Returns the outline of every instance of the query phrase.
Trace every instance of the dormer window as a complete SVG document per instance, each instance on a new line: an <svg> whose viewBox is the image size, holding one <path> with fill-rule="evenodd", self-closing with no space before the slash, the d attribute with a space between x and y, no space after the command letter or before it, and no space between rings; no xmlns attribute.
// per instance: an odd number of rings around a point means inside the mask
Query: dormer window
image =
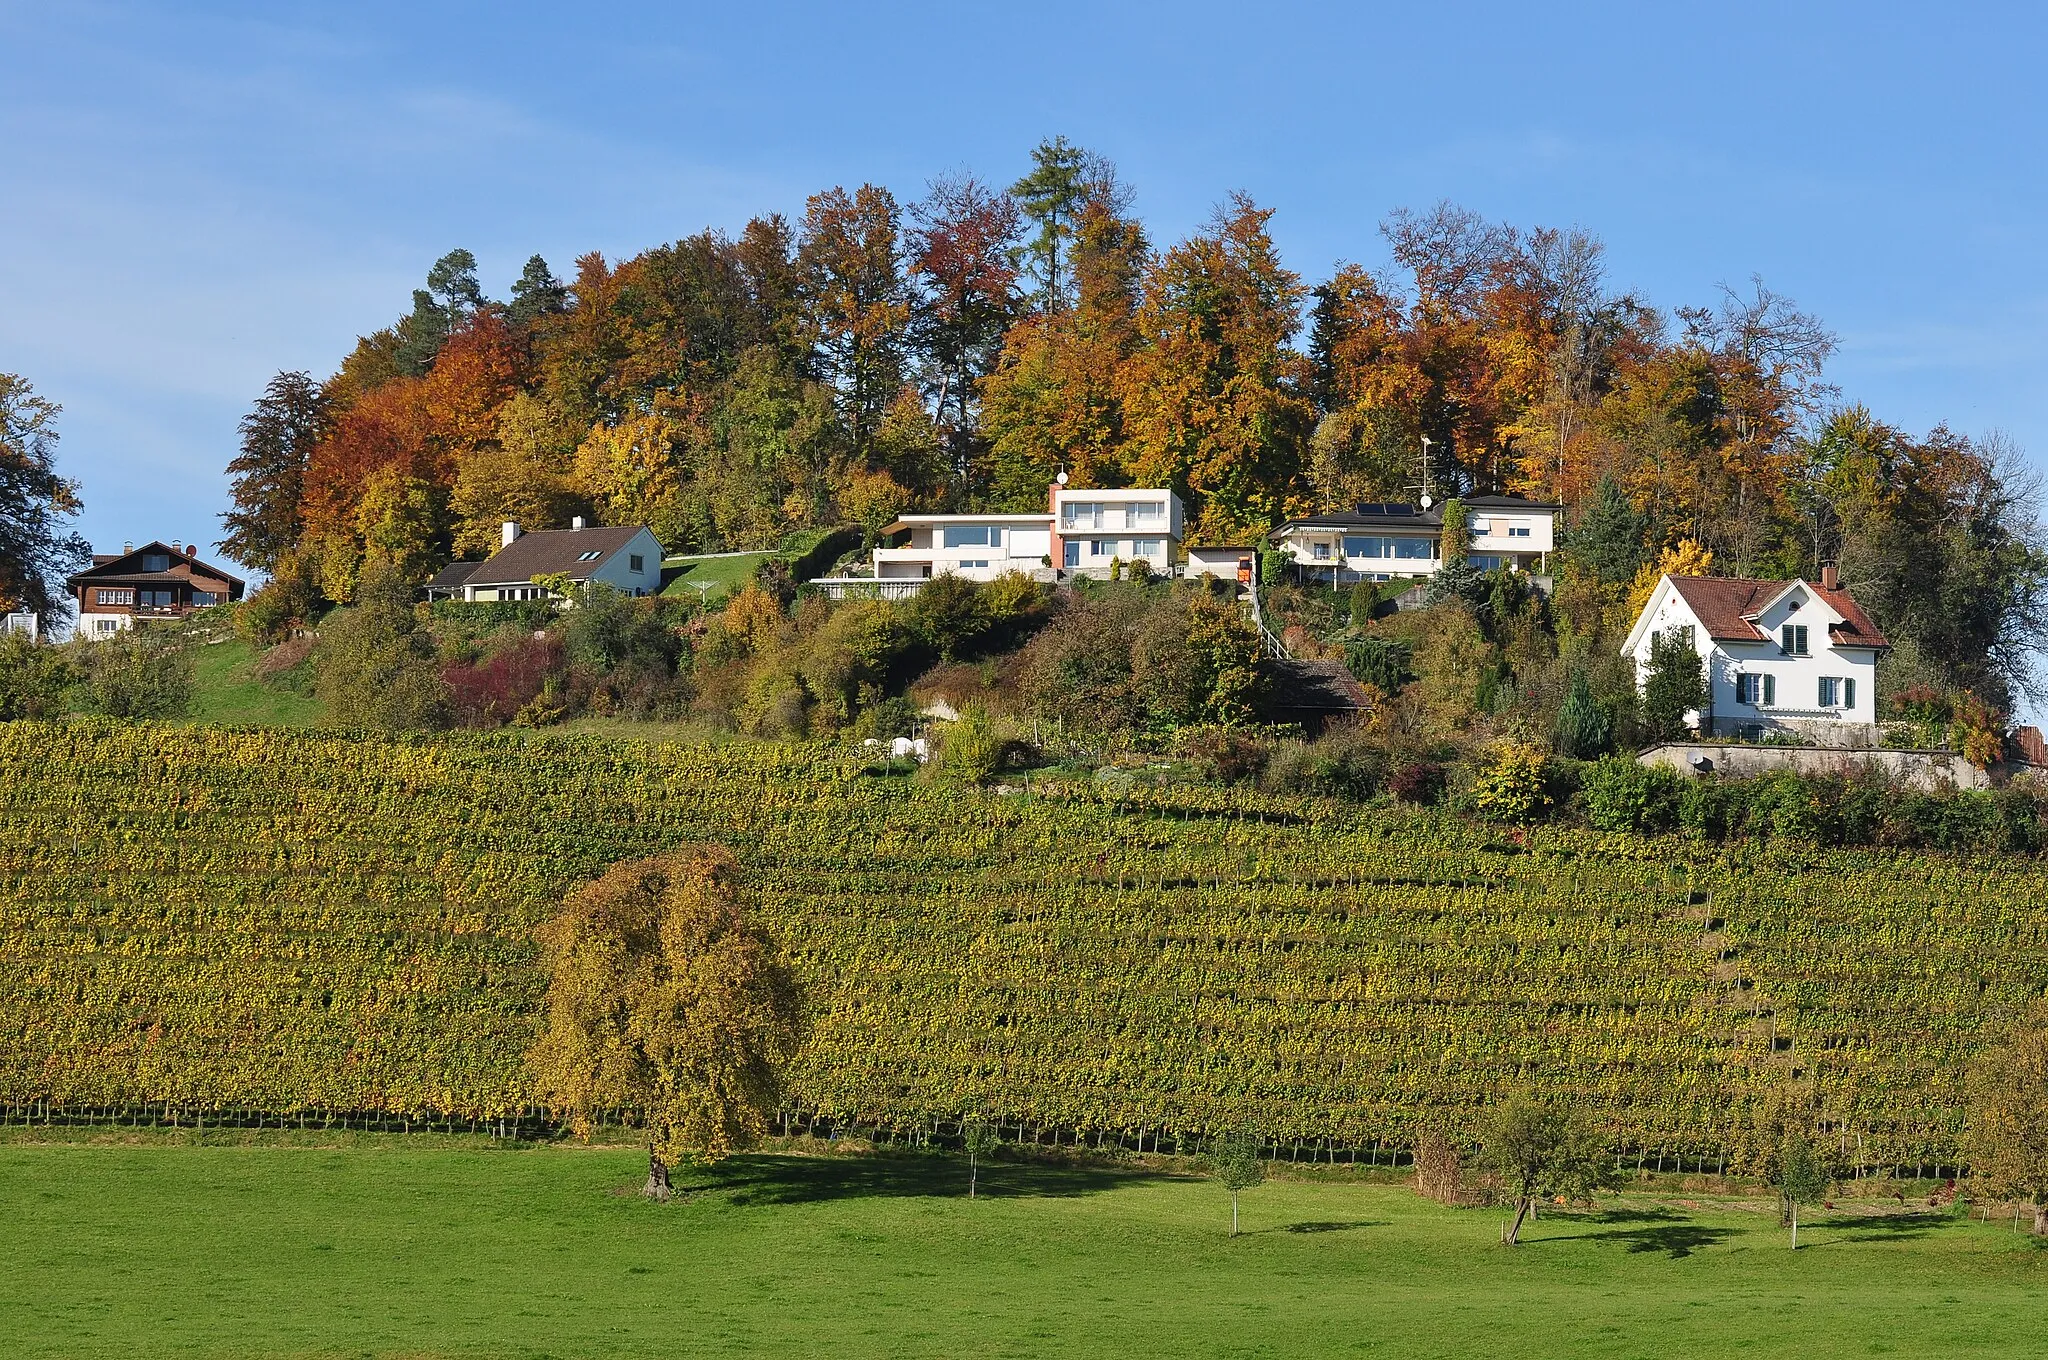
<svg viewBox="0 0 2048 1360"><path fill-rule="evenodd" d="M1794 656L1809 656L1808 643L1808 629L1807 625L1786 624L1781 627L1781 650L1784 654Z"/></svg>

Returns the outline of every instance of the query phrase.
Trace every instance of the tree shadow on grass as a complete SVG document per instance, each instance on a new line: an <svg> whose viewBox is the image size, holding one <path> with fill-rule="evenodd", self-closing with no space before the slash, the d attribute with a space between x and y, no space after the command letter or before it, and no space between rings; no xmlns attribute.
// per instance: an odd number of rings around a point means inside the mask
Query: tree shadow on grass
<svg viewBox="0 0 2048 1360"><path fill-rule="evenodd" d="M1670 1223L1656 1226L1585 1234L1575 1240L1622 1243L1630 1254L1662 1253L1671 1259L1684 1259L1698 1251L1718 1244L1735 1235L1735 1230L1687 1223ZM1573 1240L1549 1237L1546 1241Z"/></svg>
<svg viewBox="0 0 2048 1360"><path fill-rule="evenodd" d="M1582 1221L1607 1224L1670 1223L1684 1221L1685 1216L1670 1209L1646 1208L1605 1210L1584 1215Z"/></svg>
<svg viewBox="0 0 2048 1360"><path fill-rule="evenodd" d="M1827 1225L1835 1234L1826 1241L1813 1243L1815 1247L1842 1244L1913 1240L1923 1238L1934 1230L1952 1225L1954 1221L1942 1215L1922 1213L1904 1213L1856 1219L1830 1221Z"/></svg>
<svg viewBox="0 0 2048 1360"><path fill-rule="evenodd" d="M1325 1233L1349 1231L1386 1225L1384 1220L1355 1220L1351 1221L1307 1221L1288 1224L1276 1229L1268 1229L1262 1231L1277 1231L1296 1234Z"/></svg>
<svg viewBox="0 0 2048 1360"><path fill-rule="evenodd" d="M737 1157L692 1177L691 1191L726 1194L738 1206L776 1206L855 1198L896 1197L967 1197L969 1171L964 1161L948 1157ZM975 1193L982 1198L1067 1198L1101 1193L1153 1178L1149 1173L1116 1168L983 1163Z"/></svg>

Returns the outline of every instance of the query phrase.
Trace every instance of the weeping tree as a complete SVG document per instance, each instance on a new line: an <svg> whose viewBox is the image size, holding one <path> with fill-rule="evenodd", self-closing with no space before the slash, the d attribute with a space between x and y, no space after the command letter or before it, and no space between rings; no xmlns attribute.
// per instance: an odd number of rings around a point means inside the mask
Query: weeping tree
<svg viewBox="0 0 2048 1360"><path fill-rule="evenodd" d="M650 1160L647 1195L666 1200L674 1166L714 1163L757 1142L780 1098L782 1070L802 1038L802 1009L795 985L767 939L743 916L737 864L723 847L707 846L620 864L567 897L557 914L537 932L549 981L546 1030L526 1056L538 1100L587 1139L600 1112L615 1111L647 1132Z"/></svg>
<svg viewBox="0 0 2048 1360"><path fill-rule="evenodd" d="M1571 1201L1589 1201L1595 1190L1613 1187L1619 1178L1603 1132L1587 1113L1560 1101L1545 1101L1520 1093L1495 1107L1483 1134L1483 1161L1501 1175L1503 1186L1515 1203L1515 1215L1503 1238L1508 1246L1519 1245L1519 1232L1540 1197L1555 1196Z"/></svg>

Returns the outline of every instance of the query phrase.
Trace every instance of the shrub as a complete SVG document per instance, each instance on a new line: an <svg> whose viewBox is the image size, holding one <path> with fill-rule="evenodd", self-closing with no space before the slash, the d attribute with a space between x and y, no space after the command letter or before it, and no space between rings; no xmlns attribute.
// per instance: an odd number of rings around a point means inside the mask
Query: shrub
<svg viewBox="0 0 2048 1360"><path fill-rule="evenodd" d="M565 651L561 643L551 638L529 638L473 665L452 664L441 671L455 722L464 727L497 727L514 720L539 699L551 679L559 675L564 665Z"/></svg>
<svg viewBox="0 0 2048 1360"><path fill-rule="evenodd" d="M315 692L338 724L351 727L398 729L443 727L448 721L448 693L433 658L433 641L418 625L408 584L389 565L371 564L358 584L356 604L323 623L320 645L315 655Z"/></svg>
<svg viewBox="0 0 2048 1360"><path fill-rule="evenodd" d="M67 691L78 681L78 673L66 654L57 648L35 644L21 634L0 635L0 721L54 717L64 711Z"/></svg>
<svg viewBox="0 0 2048 1360"><path fill-rule="evenodd" d="M1440 765L1428 762L1413 762L1403 766L1395 772L1388 782L1388 792L1397 800L1403 803L1421 806L1433 806L1442 799L1447 783L1446 770Z"/></svg>
<svg viewBox="0 0 2048 1360"><path fill-rule="evenodd" d="M84 645L81 657L90 708L107 716L131 720L168 718L183 715L189 707L194 680L192 656L185 641L164 628L136 627Z"/></svg>
<svg viewBox="0 0 2048 1360"><path fill-rule="evenodd" d="M934 766L950 779L969 784L984 784L991 780L1006 767L1009 743L985 714L978 710L971 710L942 730L935 753Z"/></svg>
<svg viewBox="0 0 2048 1360"><path fill-rule="evenodd" d="M1390 697L1398 695L1402 687L1414 678L1411 668L1412 650L1407 644L1388 639L1372 638L1351 644L1346 650L1345 659L1347 667L1361 683L1372 685Z"/></svg>
<svg viewBox="0 0 2048 1360"><path fill-rule="evenodd" d="M1626 756L1612 756L1587 766L1581 773L1581 785L1589 823L1601 831L1644 833L1666 831L1678 822L1683 790L1680 776L1663 766L1645 766Z"/></svg>
<svg viewBox="0 0 2048 1360"><path fill-rule="evenodd" d="M1480 767L1471 791L1473 811L1485 819L1498 822L1517 823L1532 820L1552 802L1547 785L1547 759L1542 749L1525 743L1509 741L1500 743L1491 750Z"/></svg>
<svg viewBox="0 0 2048 1360"><path fill-rule="evenodd" d="M1204 726L1184 735L1182 749L1200 770L1204 778L1221 783L1236 784L1256 780L1265 767L1270 751L1266 743L1245 733Z"/></svg>

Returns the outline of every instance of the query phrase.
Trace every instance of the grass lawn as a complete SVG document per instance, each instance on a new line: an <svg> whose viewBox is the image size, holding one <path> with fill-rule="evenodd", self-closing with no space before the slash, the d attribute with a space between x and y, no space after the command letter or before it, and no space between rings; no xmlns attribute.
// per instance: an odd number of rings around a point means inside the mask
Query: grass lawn
<svg viewBox="0 0 2048 1360"><path fill-rule="evenodd" d="M686 597L699 595L698 587L709 584L711 588L703 592L707 602L714 602L752 581L761 565L784 554L772 552L694 557L668 557L663 560L663 574L677 573L661 593L668 596Z"/></svg>
<svg viewBox="0 0 2048 1360"><path fill-rule="evenodd" d="M194 689L188 717L195 722L210 724L252 724L288 727L314 726L322 722L323 707L313 697L264 684L254 673L258 654L239 637L193 647Z"/></svg>
<svg viewBox="0 0 2048 1360"><path fill-rule="evenodd" d="M1129 1356L1133 1355L1636 1356L2039 1355L2048 1255L2008 1229L1925 1215L1817 1215L1793 1254L1769 1214L1728 1202L1693 1210L1625 1199L1599 1215L1542 1218L1519 1251L1500 1248L1495 1211L1448 1211L1395 1187L1352 1183L1273 1182L1243 1195L1244 1236L1227 1238L1227 1195L1203 1181L1116 1171L1002 1166L984 1174L984 1198L969 1204L957 1160L748 1157L729 1164L687 1203L653 1206L634 1195L645 1156L623 1149L494 1149L479 1141L421 1136L340 1146L0 1143L0 1333L7 1355L688 1356Z"/></svg>

